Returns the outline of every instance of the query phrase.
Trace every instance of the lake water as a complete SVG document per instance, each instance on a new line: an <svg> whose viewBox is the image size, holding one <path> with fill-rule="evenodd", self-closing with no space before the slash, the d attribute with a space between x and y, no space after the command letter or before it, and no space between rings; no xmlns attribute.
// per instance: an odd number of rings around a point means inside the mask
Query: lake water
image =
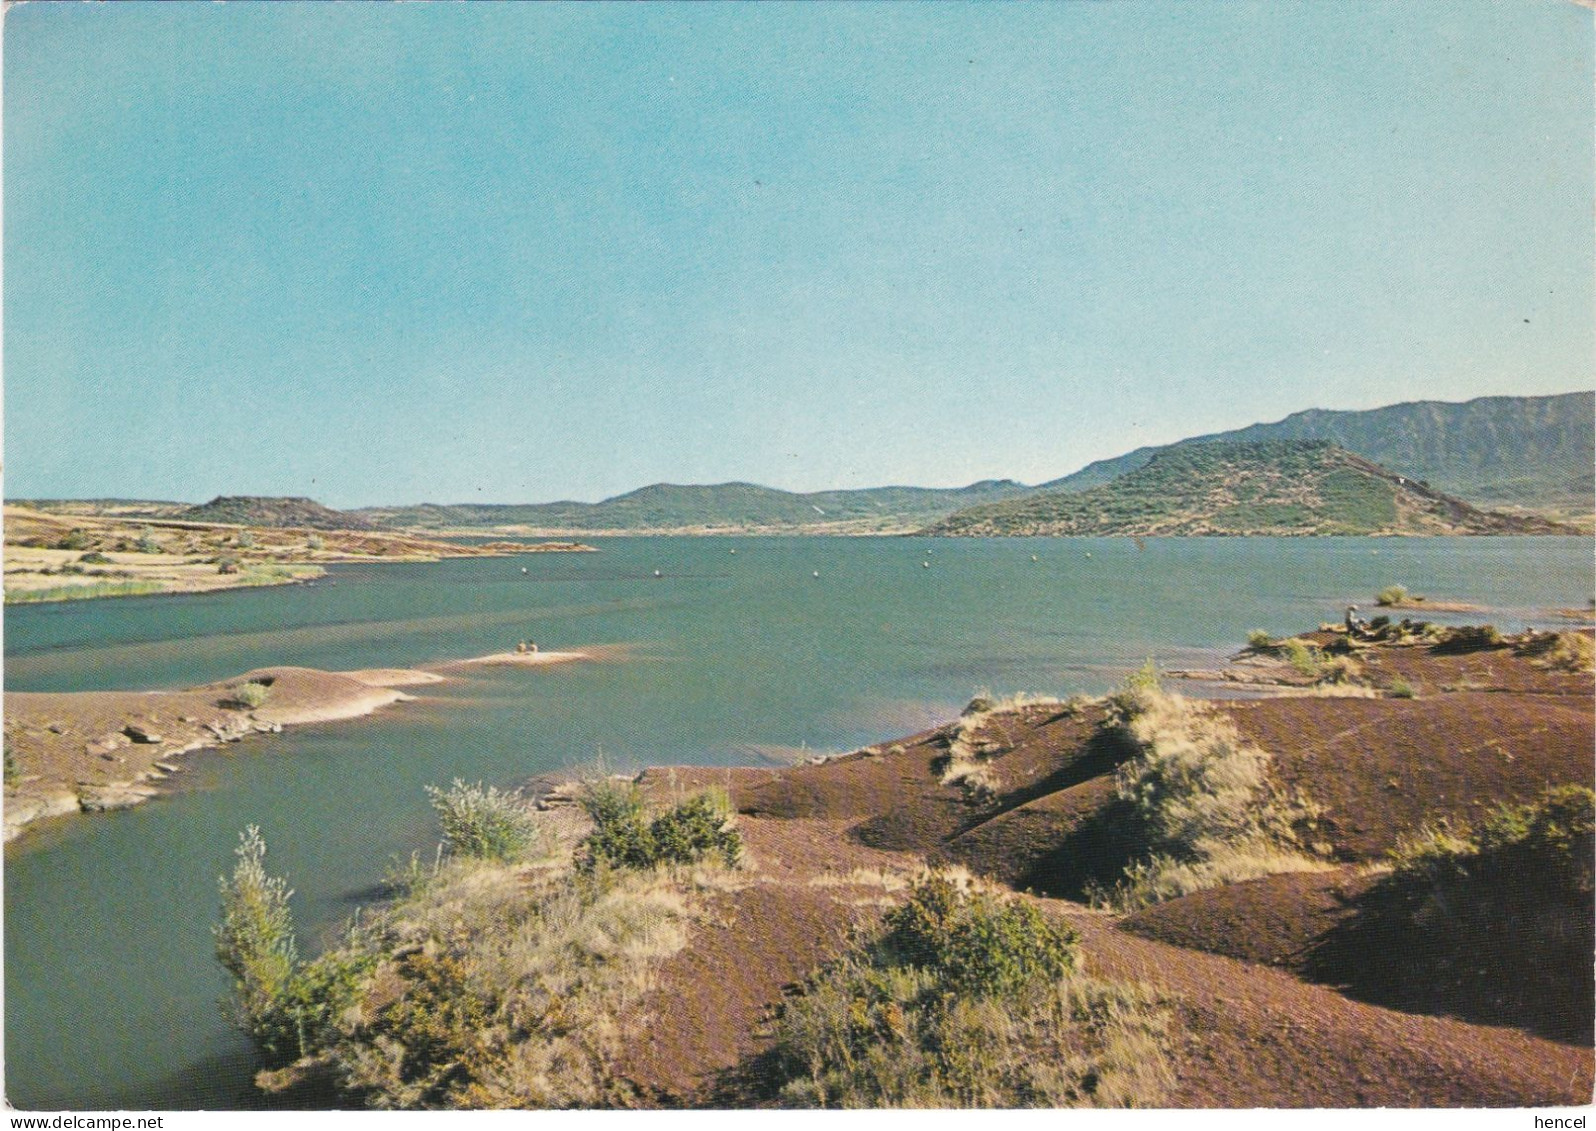
<svg viewBox="0 0 1596 1131"><path fill-rule="evenodd" d="M411 666L495 652L529 637L546 649L619 645L603 662L553 668L479 670L366 720L306 727L189 757L175 793L130 812L59 821L28 833L5 851L5 1071L7 1100L20 1108L220 1108L250 1105L253 1058L218 1007L225 988L209 934L239 829L259 823L271 848L271 870L290 879L304 954L370 895L392 858L431 853L437 837L423 788L459 777L504 785L571 765L758 764L800 752L844 751L950 719L974 693L1103 691L1151 656L1167 667L1205 663L1238 647L1252 627L1284 633L1314 626L1389 585L1490 606L1488 618L1507 631L1592 600L1592 548L1589 539L1249 539L1017 540L639 538L599 540L603 552L337 569L317 586L17 607L5 610L5 681L11 691L184 687L279 663L334 669Z"/></svg>

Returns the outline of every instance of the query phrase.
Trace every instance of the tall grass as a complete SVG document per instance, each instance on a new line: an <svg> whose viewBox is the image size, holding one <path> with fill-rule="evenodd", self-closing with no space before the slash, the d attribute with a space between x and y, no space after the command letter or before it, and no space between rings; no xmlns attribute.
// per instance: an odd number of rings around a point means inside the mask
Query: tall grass
<svg viewBox="0 0 1596 1131"><path fill-rule="evenodd" d="M692 869L575 869L570 834L542 833L514 795L457 781L449 790L430 790L450 853L430 869L412 866L389 902L358 918L343 941L308 964L298 961L284 881L265 875L265 845L253 827L243 835L235 877L224 885L223 923L217 928L218 957L235 980L236 1017L269 1061L257 1082L270 1092L313 1083L375 1108L627 1107L639 1098L613 1068L623 1041L643 1023L635 1010L658 962L684 946L700 886L720 883L716 862L701 857ZM533 860L533 844L547 851Z"/></svg>
<svg viewBox="0 0 1596 1131"><path fill-rule="evenodd" d="M34 589L8 590L3 597L6 604L16 604L113 597L150 595L167 591L167 586L155 581L137 580L139 581L95 582L79 585L56 586Z"/></svg>
<svg viewBox="0 0 1596 1131"><path fill-rule="evenodd" d="M1120 731L1137 751L1116 770L1116 793L1134 807L1148 855L1130 864L1113 889L1097 891L1097 901L1127 910L1210 887L1283 871L1321 870L1326 866L1298 849L1299 832L1311 825L1317 810L1303 799L1287 797L1270 778L1270 755L1244 742L1232 723L1209 708L1165 691L1144 670L1114 697Z"/></svg>
<svg viewBox="0 0 1596 1131"><path fill-rule="evenodd" d="M1001 790L1001 779L991 763L992 758L1012 748L1012 739L1005 724L1005 717L1030 708L1056 708L1066 712L1078 710L1081 702L1021 692L999 700L984 692L971 699L946 740L947 748L934 767L942 784L961 787L965 794L980 801L994 796Z"/></svg>

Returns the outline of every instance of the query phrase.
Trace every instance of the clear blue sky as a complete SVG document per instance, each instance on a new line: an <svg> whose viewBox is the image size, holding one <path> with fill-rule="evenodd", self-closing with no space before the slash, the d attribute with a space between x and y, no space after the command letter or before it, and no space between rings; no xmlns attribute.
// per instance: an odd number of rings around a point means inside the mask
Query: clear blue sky
<svg viewBox="0 0 1596 1131"><path fill-rule="evenodd" d="M6 12L4 48L5 495L204 499L219 493L306 494L330 503L593 500L649 483L748 480L791 489L1055 478L1101 456L1304 410L1593 387L1592 11L1563 2L1119 3L1094 4L510 5L26 4Z"/></svg>

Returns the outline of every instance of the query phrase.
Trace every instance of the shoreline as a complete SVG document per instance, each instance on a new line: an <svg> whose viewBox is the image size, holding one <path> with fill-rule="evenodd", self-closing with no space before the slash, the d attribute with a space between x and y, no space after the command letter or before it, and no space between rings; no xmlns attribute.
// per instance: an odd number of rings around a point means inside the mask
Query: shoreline
<svg viewBox="0 0 1596 1131"><path fill-rule="evenodd" d="M4 601L6 606L128 596L160 596L292 584L313 584L326 575L328 565L434 561L459 557L503 557L547 553L597 552L596 548L577 541L529 543L498 539L481 546L466 545L403 531L325 530L297 527L250 527L237 524L56 514L5 504Z"/></svg>
<svg viewBox="0 0 1596 1131"><path fill-rule="evenodd" d="M91 813L131 808L161 793L161 784L183 769L177 760L195 751L220 747L251 735L280 733L285 727L356 719L417 697L400 688L422 688L459 678L445 673L483 666L536 667L592 660L596 656L583 650L528 654L502 653L439 663L425 668L378 668L339 672L292 666L257 668L232 678L192 688L163 691L7 692L5 717L6 773L3 838L8 844L36 821L78 812Z"/></svg>

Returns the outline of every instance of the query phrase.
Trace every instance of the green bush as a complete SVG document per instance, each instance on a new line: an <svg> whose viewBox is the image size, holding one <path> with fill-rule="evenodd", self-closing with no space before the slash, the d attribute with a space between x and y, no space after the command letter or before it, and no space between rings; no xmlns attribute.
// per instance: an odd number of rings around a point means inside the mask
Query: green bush
<svg viewBox="0 0 1596 1131"><path fill-rule="evenodd" d="M1248 632L1247 637L1247 648L1251 651L1261 653L1273 653L1275 646L1275 639L1266 631L1262 629L1255 629Z"/></svg>
<svg viewBox="0 0 1596 1131"><path fill-rule="evenodd" d="M1300 674L1316 679L1322 674L1320 653L1318 649L1303 640L1293 637L1281 642L1280 647L1286 661Z"/></svg>
<svg viewBox="0 0 1596 1131"><path fill-rule="evenodd" d="M1496 648L1504 643L1502 635L1493 624L1461 626L1439 629L1433 649L1437 653L1459 653Z"/></svg>
<svg viewBox="0 0 1596 1131"><path fill-rule="evenodd" d="M433 956L422 952L405 957L396 971L407 991L381 1011L373 1027L374 1035L396 1042L399 1052L395 1084L414 1090L415 1098L409 1106L432 1107L475 1079L477 1064L489 1050L484 1037L492 1012L491 1003L470 987L467 963L448 955Z"/></svg>
<svg viewBox="0 0 1596 1131"><path fill-rule="evenodd" d="M456 778L450 788L427 787L427 794L439 818L446 846L451 855L488 860L511 860L521 857L536 840L537 829L520 796L478 783L468 784Z"/></svg>
<svg viewBox="0 0 1596 1131"><path fill-rule="evenodd" d="M249 680L230 689L226 702L231 706L251 710L257 709L265 704L270 696L270 684Z"/></svg>
<svg viewBox="0 0 1596 1131"><path fill-rule="evenodd" d="M256 544L256 537L253 531L246 529L239 532L236 538L236 545L241 548L246 549L254 548Z"/></svg>
<svg viewBox="0 0 1596 1131"><path fill-rule="evenodd" d="M20 775L13 748L8 738L4 743L3 754L3 763L4 785L8 787L16 784Z"/></svg>
<svg viewBox="0 0 1596 1131"><path fill-rule="evenodd" d="M282 878L267 876L263 865L268 850L257 826L249 826L240 836L233 876L221 880L222 918L214 930L216 956L232 978L232 1004L236 1019L271 1061L283 1063L297 1055L297 1044L281 1010L297 967L297 947L289 901L291 892Z"/></svg>
<svg viewBox="0 0 1596 1131"><path fill-rule="evenodd" d="M325 542L324 538L316 534L310 534L307 539L307 549L314 551L319 551L325 548Z"/></svg>
<svg viewBox="0 0 1596 1131"><path fill-rule="evenodd" d="M1392 681L1389 690L1392 697L1402 699L1410 699L1415 698L1416 692L1413 686L1406 679L1399 677Z"/></svg>
<svg viewBox="0 0 1596 1131"><path fill-rule="evenodd" d="M1138 987L1094 981L1078 971L1075 932L1054 925L1031 905L962 892L944 877L917 884L907 904L887 916L880 928L806 980L800 993L783 1004L774 1029L772 1084L788 1107L1035 1107L1159 1105L1174 1080L1165 1049L1166 1011L1157 997Z"/></svg>
<svg viewBox="0 0 1596 1131"><path fill-rule="evenodd" d="M1399 605L1408 599L1409 595L1405 587L1398 585L1394 585L1381 590L1376 597L1376 605L1382 607L1393 607Z"/></svg>
<svg viewBox="0 0 1596 1131"><path fill-rule="evenodd" d="M702 793L685 800L660 815L650 824L650 833L659 859L666 863L687 864L716 856L728 865L736 865L743 851L741 836L732 825L730 803L725 797Z"/></svg>
<svg viewBox="0 0 1596 1131"><path fill-rule="evenodd" d="M1164 696L1154 660L1149 656L1142 668L1130 674L1121 688L1108 696L1107 701L1111 713L1122 723L1129 724Z"/></svg>
<svg viewBox="0 0 1596 1131"><path fill-rule="evenodd" d="M57 548L64 550L87 550L91 544L91 540L87 532L80 528L75 528L57 542Z"/></svg>
<svg viewBox="0 0 1596 1131"><path fill-rule="evenodd" d="M648 821L642 792L634 784L609 779L588 785L579 800L596 827L582 843L579 864L587 872L599 867L647 869L674 864L693 864L707 857L717 857L730 866L736 864L742 855L742 841L733 824L729 800L722 794L703 793L690 797Z"/></svg>
<svg viewBox="0 0 1596 1131"><path fill-rule="evenodd" d="M162 548L155 535L153 528L147 526L142 528L136 545L138 552L148 554L160 553Z"/></svg>
<svg viewBox="0 0 1596 1131"><path fill-rule="evenodd" d="M103 565L114 564L112 559L106 555L97 551L92 551L82 555L78 560L81 564L96 565Z"/></svg>
<svg viewBox="0 0 1596 1131"><path fill-rule="evenodd" d="M882 946L893 964L923 968L956 993L1003 996L1017 995L1034 980L1056 980L1075 968L1078 937L1071 929L1054 926L1030 903L1002 902L987 894L962 892L945 877L934 876L915 886L907 903L886 916Z"/></svg>

